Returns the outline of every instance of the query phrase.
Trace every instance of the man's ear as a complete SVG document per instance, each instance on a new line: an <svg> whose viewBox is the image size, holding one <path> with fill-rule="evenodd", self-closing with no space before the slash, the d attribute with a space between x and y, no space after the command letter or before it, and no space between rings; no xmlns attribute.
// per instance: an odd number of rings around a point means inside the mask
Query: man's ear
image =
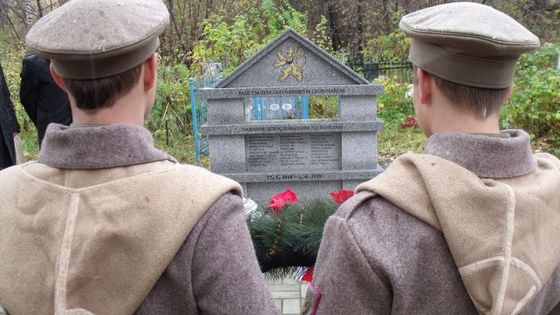
<svg viewBox="0 0 560 315"><path fill-rule="evenodd" d="M53 78L55 82L64 92L68 93L68 90L65 83L64 82L63 78L58 74L54 68L53 64L51 63L49 68L50 70L51 75Z"/></svg>
<svg viewBox="0 0 560 315"><path fill-rule="evenodd" d="M430 104L432 96L432 90L433 79L430 73L427 72L420 68L417 68L417 73L416 73L418 80L418 86L420 94L419 93L420 98L420 102L423 104Z"/></svg>
<svg viewBox="0 0 560 315"><path fill-rule="evenodd" d="M146 60L143 65L143 71L144 73L143 80L145 92L151 90L155 86L157 79L157 56L155 52L151 57Z"/></svg>

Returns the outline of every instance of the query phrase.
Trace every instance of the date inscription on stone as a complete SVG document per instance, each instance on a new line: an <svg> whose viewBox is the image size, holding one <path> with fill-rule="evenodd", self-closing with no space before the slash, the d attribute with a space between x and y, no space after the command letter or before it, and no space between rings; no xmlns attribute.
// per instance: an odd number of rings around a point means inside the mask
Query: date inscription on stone
<svg viewBox="0 0 560 315"><path fill-rule="evenodd" d="M247 171L274 171L283 170L287 171L326 170L336 170L340 169L341 144L341 138L340 134L330 133L312 133L308 134L246 135L246 142Z"/></svg>

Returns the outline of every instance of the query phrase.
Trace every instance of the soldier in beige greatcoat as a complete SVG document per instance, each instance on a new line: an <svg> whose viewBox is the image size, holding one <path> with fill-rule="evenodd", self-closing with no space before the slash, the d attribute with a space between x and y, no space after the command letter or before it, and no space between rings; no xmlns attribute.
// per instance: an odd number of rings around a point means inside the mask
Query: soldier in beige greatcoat
<svg viewBox="0 0 560 315"><path fill-rule="evenodd" d="M30 51L52 60L51 72L56 82L70 95L74 123L70 126L51 124L47 130L38 160L0 171L0 303L10 315L56 314L275 314L277 310L259 269L243 212L240 186L233 181L193 166L178 164L175 159L153 146L153 137L142 126L154 103L157 77L157 60L155 52L159 45L159 36L168 24L169 14L161 0L73 0L63 5L38 21L27 35L26 42Z"/></svg>
<svg viewBox="0 0 560 315"><path fill-rule="evenodd" d="M560 314L560 160L548 154L532 154L528 134L521 130L499 130L499 108L511 95L515 63L520 54L540 47L538 38L510 17L488 6L475 3L450 3L407 14L400 22L400 28L412 38L409 56L414 68L413 101L420 126L428 138L426 154L405 154L394 161L386 171L374 179L359 186L356 195L341 206L327 222L318 255L314 278L309 290L305 313L313 314Z"/></svg>

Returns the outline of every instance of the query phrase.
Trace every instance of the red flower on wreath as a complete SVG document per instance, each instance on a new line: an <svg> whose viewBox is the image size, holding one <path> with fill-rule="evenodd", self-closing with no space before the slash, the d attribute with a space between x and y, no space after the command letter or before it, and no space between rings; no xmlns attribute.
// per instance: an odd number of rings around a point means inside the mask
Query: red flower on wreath
<svg viewBox="0 0 560 315"><path fill-rule="evenodd" d="M312 280L314 273L314 268L312 267L308 267L306 271L301 280L302 281L309 282L309 284Z"/></svg>
<svg viewBox="0 0 560 315"><path fill-rule="evenodd" d="M345 190L343 189L336 192L331 192L329 193L332 199L336 205L340 205L346 201L348 199L354 195L354 192L350 190Z"/></svg>
<svg viewBox="0 0 560 315"><path fill-rule="evenodd" d="M298 198L296 194L288 187L285 191L275 194L268 205L268 208L272 210L275 214L279 214L281 210L281 208L285 206L287 204L292 204L297 202Z"/></svg>

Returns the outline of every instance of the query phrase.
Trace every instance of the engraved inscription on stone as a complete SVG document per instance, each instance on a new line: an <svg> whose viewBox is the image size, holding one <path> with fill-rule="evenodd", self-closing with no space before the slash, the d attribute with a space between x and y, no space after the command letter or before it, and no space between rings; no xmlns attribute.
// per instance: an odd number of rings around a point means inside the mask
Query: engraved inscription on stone
<svg viewBox="0 0 560 315"><path fill-rule="evenodd" d="M279 149L276 145L273 138L267 135L253 135L255 136L250 136L247 142L247 164L249 167L258 169L262 168L266 168L271 165L277 164L279 153Z"/></svg>
<svg viewBox="0 0 560 315"><path fill-rule="evenodd" d="M340 170L340 145L341 139L340 134L330 133L317 133L314 134L246 135L246 142L247 171L251 172L266 171L286 171L331 170Z"/></svg>
<svg viewBox="0 0 560 315"><path fill-rule="evenodd" d="M312 166L332 168L337 166L340 160L340 146L337 146L337 142L333 141L333 135L319 134L310 134L310 149L311 153L310 160L310 165Z"/></svg>
<svg viewBox="0 0 560 315"><path fill-rule="evenodd" d="M309 158L308 150L306 149L307 143L305 135L298 134L294 135L290 134L278 135L279 141L279 166L283 168L299 167L303 167L308 166L306 162Z"/></svg>

